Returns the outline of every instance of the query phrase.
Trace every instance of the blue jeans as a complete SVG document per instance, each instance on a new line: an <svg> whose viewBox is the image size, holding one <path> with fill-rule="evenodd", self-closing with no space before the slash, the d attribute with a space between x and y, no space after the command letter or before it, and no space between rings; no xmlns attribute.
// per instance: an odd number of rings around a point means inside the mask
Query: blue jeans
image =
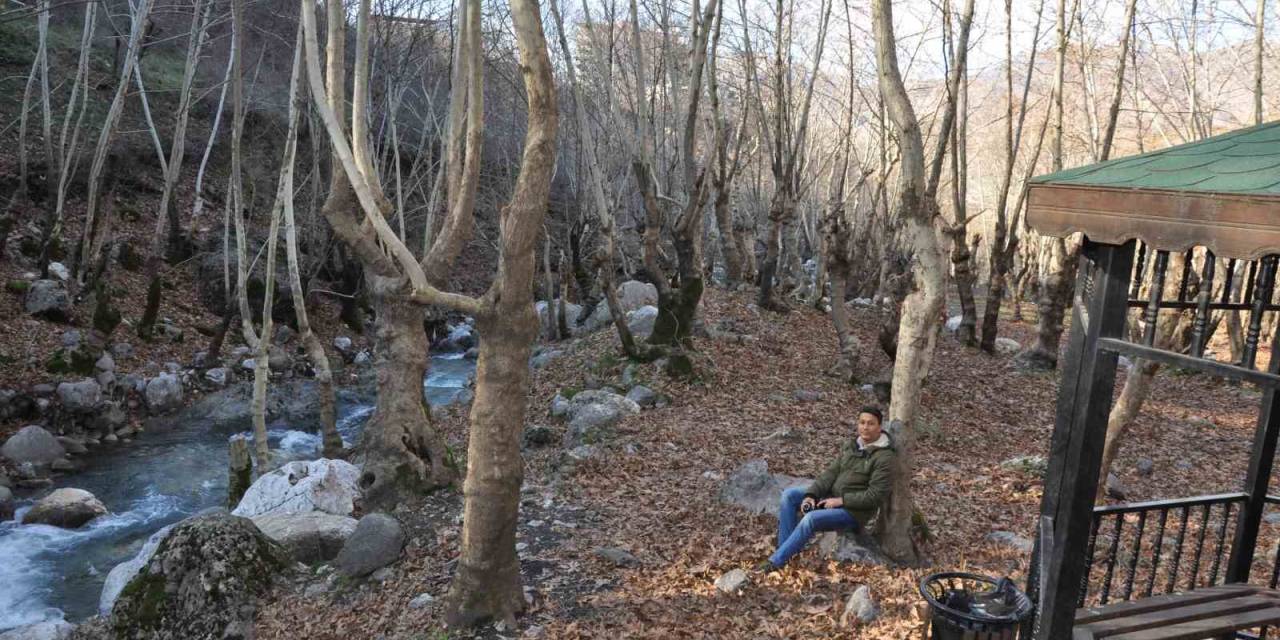
<svg viewBox="0 0 1280 640"><path fill-rule="evenodd" d="M848 511L842 508L814 510L800 518L798 513L805 496L805 489L801 488L786 489L782 494L779 513L778 549L768 560L777 567L782 567L792 557L801 551L816 532L850 530L858 528L858 522Z"/></svg>

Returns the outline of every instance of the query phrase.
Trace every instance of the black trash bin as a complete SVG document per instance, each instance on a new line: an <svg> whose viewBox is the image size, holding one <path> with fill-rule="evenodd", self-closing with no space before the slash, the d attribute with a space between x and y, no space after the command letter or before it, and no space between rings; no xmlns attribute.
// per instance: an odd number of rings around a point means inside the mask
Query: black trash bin
<svg viewBox="0 0 1280 640"><path fill-rule="evenodd" d="M930 606L928 638L935 640L1014 640L1021 624L1031 612L1032 606L1028 597L1007 578L997 579L982 575L958 572L932 574L920 581L920 592Z"/></svg>

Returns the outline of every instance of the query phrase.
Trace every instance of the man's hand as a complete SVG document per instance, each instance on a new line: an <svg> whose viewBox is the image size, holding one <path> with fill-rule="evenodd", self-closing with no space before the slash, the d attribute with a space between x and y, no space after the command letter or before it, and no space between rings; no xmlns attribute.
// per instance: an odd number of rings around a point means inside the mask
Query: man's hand
<svg viewBox="0 0 1280 640"><path fill-rule="evenodd" d="M843 500L839 497L833 497L822 500L818 504L818 508L827 509L839 508L843 506Z"/></svg>
<svg viewBox="0 0 1280 640"><path fill-rule="evenodd" d="M816 503L813 497L805 497L802 503L801 507L801 511L805 513L813 509Z"/></svg>

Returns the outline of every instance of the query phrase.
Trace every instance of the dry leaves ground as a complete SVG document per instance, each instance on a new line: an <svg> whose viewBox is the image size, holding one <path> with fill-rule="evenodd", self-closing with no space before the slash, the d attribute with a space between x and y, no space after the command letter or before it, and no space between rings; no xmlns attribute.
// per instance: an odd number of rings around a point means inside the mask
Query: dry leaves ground
<svg viewBox="0 0 1280 640"><path fill-rule="evenodd" d="M899 638L919 636L917 580L933 571L962 569L1024 578L1026 555L985 541L991 530L1008 530L1031 538L1041 490L1039 479L999 467L1009 457L1047 452L1056 393L1056 373L1027 373L1014 367L1012 356L985 356L943 337L924 396L914 488L935 538L926 551L932 563L914 570L835 564L808 550L782 571L759 580L734 597L717 593L712 582L727 570L750 567L771 552L776 523L771 516L754 517L717 499L719 480L749 459L764 458L774 472L812 476L851 434L847 422L871 396L823 374L833 362L835 338L827 317L806 308L784 315L755 312L748 295L711 290L705 299L707 324L729 319L758 340L745 344L699 339L703 377L692 384L671 383L644 365L639 378L672 398L672 405L627 419L603 454L568 469L556 466L563 453L554 447L528 452L520 531L525 578L532 605L516 630L485 628L478 636L573 638ZM1258 393L1199 376L1162 372L1157 388L1116 464L1133 501L1240 489ZM458 551L458 496L433 496L420 505L401 505L400 515L412 524L414 542L392 580L311 598L289 588L259 615L259 629L265 638L426 638L470 636L441 630L438 608ZM606 331L558 346L567 352L537 373L530 400L529 424L549 424L548 401L558 390L616 381L622 372L614 334ZM884 612L873 624L854 630L837 624L846 598L861 584L868 584ZM593 553L599 547L622 547L638 557L638 566L619 567ZM876 311L860 310L853 317L864 344L875 345ZM465 443L465 418L457 415L442 425L455 449ZM1027 345L1035 327L1007 322L1001 333ZM1144 479L1134 471L1138 457L1154 459L1155 473ZM433 605L411 610L406 604L421 592L435 596ZM821 400L803 403L792 395L799 389L822 391ZM766 438L785 427L795 434L789 439ZM890 364L881 354L873 354L877 367Z"/></svg>

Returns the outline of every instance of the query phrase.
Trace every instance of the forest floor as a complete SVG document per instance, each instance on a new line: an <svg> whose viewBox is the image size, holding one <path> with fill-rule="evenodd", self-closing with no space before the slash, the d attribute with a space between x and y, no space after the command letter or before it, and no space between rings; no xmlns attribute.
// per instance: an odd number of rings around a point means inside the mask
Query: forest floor
<svg viewBox="0 0 1280 640"><path fill-rule="evenodd" d="M486 628L478 635L489 637L593 638L920 637L919 578L940 570L967 570L1024 580L1029 554L987 539L997 529L1032 539L1042 488L1040 478L999 464L1015 456L1047 454L1057 389L1057 373L1023 371L1009 355L986 356L943 335L922 400L912 489L933 534L923 567L902 569L835 563L807 550L778 573L756 578L738 595L721 594L712 586L717 577L735 568L750 569L773 550L776 522L772 515L754 516L717 498L723 480L749 459L766 459L771 472L813 477L851 435L849 423L858 406L873 402L871 395L823 373L834 361L835 337L828 317L808 308L782 315L756 312L749 295L709 289L704 304L707 325L729 319L757 341L745 344L699 339L703 377L692 383L673 383L645 367L640 381L672 397L671 405L627 418L604 451L571 467L559 466L564 453L555 447L528 451L519 538L529 610L516 629ZM1137 420L1114 468L1133 502L1240 490L1259 393L1199 375L1163 371L1141 417ZM399 507L397 514L410 525L408 556L388 581L309 595L300 587L284 592L258 615L262 638L425 638L466 637L442 630L439 604L446 592L460 540L460 498L451 492ZM604 331L559 345L566 353L535 373L527 423L550 424L549 401L559 390L583 387L589 377L607 384L622 372L615 334ZM838 624L846 598L865 583L883 610L879 620L853 631ZM864 345L874 345L879 312L859 307L852 319ZM458 414L441 425L456 451L465 444L465 418ZM1011 321L1002 324L1001 333L1028 345L1035 326ZM623 567L596 552L619 547L638 560ZM803 389L823 392L817 402L799 402L793 392ZM1135 465L1142 456L1155 462L1151 476L1140 476ZM1277 532L1274 524L1264 524L1265 554ZM433 596L425 606L407 606L423 593ZM877 368L890 365L878 351L872 357ZM768 438L785 427L792 436Z"/></svg>

